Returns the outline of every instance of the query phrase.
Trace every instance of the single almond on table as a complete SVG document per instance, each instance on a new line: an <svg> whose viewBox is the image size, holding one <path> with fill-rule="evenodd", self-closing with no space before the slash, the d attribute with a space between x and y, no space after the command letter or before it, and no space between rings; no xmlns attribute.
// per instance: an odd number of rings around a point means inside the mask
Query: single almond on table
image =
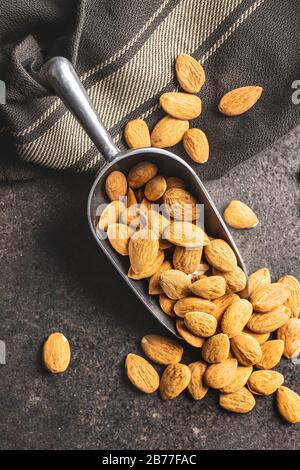
<svg viewBox="0 0 300 470"><path fill-rule="evenodd" d="M191 372L191 379L188 386L188 390L192 397L196 400L200 400L208 393L208 388L203 379L207 366L204 362L200 361L192 363L188 366Z"/></svg>
<svg viewBox="0 0 300 470"><path fill-rule="evenodd" d="M191 128L186 131L183 137L183 145L185 150L191 159L197 163L203 164L208 161L209 155L209 143L205 133L201 130L197 128Z"/></svg>
<svg viewBox="0 0 300 470"><path fill-rule="evenodd" d="M245 299L240 299L233 302L227 309L223 315L221 323L221 328L223 333L227 334L230 338L235 336L242 332L243 329L249 321L252 314L252 306L250 302Z"/></svg>
<svg viewBox="0 0 300 470"><path fill-rule="evenodd" d="M246 366L254 365L260 361L262 357L262 351L260 346L256 339L249 335L245 333L240 333L240 334L231 339L231 348L234 355L238 361L241 365Z"/></svg>
<svg viewBox="0 0 300 470"><path fill-rule="evenodd" d="M151 142L153 147L164 148L171 147L177 144L182 140L184 133L188 130L189 126L189 122L186 120L182 120L176 119L170 116L166 116L157 123L152 131L151 136Z"/></svg>
<svg viewBox="0 0 300 470"><path fill-rule="evenodd" d="M166 177L167 187L167 189L176 188L185 189L185 183L181 178L173 176L168 176L170 177Z"/></svg>
<svg viewBox="0 0 300 470"><path fill-rule="evenodd" d="M129 148L138 148L149 147L151 146L150 133L146 122L141 119L135 119L128 122L125 127L124 132L124 137L127 144Z"/></svg>
<svg viewBox="0 0 300 470"><path fill-rule="evenodd" d="M220 389L220 392L225 393L234 393L242 389L247 383L248 379L253 371L253 367L251 366L240 366L240 364L237 368L235 376L233 380L227 386Z"/></svg>
<svg viewBox="0 0 300 470"><path fill-rule="evenodd" d="M299 317L300 313L300 286L299 282L294 276L290 275L286 275L281 277L278 281L278 282L283 284L289 291L289 295L285 303L285 305L289 307L290 308L292 313L292 317Z"/></svg>
<svg viewBox="0 0 300 470"><path fill-rule="evenodd" d="M258 218L251 208L246 205L246 204L238 200L234 200L229 203L224 212L224 218L227 224L236 229L247 229L254 228L259 222Z"/></svg>
<svg viewBox="0 0 300 470"><path fill-rule="evenodd" d="M216 389L220 389L225 387L232 382L236 374L238 363L236 359L230 358L220 363L212 364L208 366L205 373L204 378L207 385L212 388Z"/></svg>
<svg viewBox="0 0 300 470"><path fill-rule="evenodd" d="M164 261L164 252L161 250L159 250L156 258L152 265L147 266L146 268L138 273L137 273L133 270L131 266L130 267L128 271L128 277L131 279L135 280L139 280L151 277L153 275L157 272L163 263Z"/></svg>
<svg viewBox="0 0 300 470"><path fill-rule="evenodd" d="M222 333L213 336L207 339L204 344L202 348L202 357L206 362L211 363L218 363L223 361L228 358L230 347L230 342L228 336Z"/></svg>
<svg viewBox="0 0 300 470"><path fill-rule="evenodd" d="M155 295L163 293L163 291L160 284L160 277L162 272L172 269L172 265L170 261L167 260L163 262L158 271L150 278L149 283L148 291L149 295Z"/></svg>
<svg viewBox="0 0 300 470"><path fill-rule="evenodd" d="M184 321L186 326L193 334L197 336L206 338L212 336L216 331L217 326L217 322L215 318L211 315L207 313L203 312L187 312L184 318Z"/></svg>
<svg viewBox="0 0 300 470"><path fill-rule="evenodd" d="M176 322L176 328L179 334L185 341L187 343L192 346L196 348L201 348L203 345L205 340L204 339L197 336L190 332L186 326L183 319L178 319Z"/></svg>
<svg viewBox="0 0 300 470"><path fill-rule="evenodd" d="M213 300L217 298L221 297L225 294L226 288L226 282L224 278L220 276L210 276L201 279L193 283L191 287L191 292L195 295L197 295L208 300Z"/></svg>
<svg viewBox="0 0 300 470"><path fill-rule="evenodd" d="M266 342L267 342L270 336L270 333L255 333L247 328L246 326L243 331L245 333L249 334L257 340L260 345L262 345Z"/></svg>
<svg viewBox="0 0 300 470"><path fill-rule="evenodd" d="M68 367L70 362L71 354L70 346L68 340L63 334L58 332L53 332L55 333L50 334L43 346L43 360L46 367L50 372L55 373L61 373L65 371Z"/></svg>
<svg viewBox="0 0 300 470"><path fill-rule="evenodd" d="M162 375L160 385L160 391L162 399L167 400L176 398L189 384L191 379L191 372L188 366L178 363L176 364L172 364L167 367Z"/></svg>
<svg viewBox="0 0 300 470"><path fill-rule="evenodd" d="M220 271L224 272L236 270L237 266L237 261L235 253L227 242L221 239L213 239L204 249L204 253L207 260L212 266Z"/></svg>
<svg viewBox="0 0 300 470"><path fill-rule="evenodd" d="M252 108L259 99L263 91L262 87L258 86L245 86L238 88L234 89L225 94L221 99L219 103L219 111L223 114L229 116L237 116L242 114Z"/></svg>
<svg viewBox="0 0 300 470"><path fill-rule="evenodd" d="M201 64L195 59L188 54L182 53L176 59L175 68L176 72L176 76L179 83L183 90L189 93L198 93L202 87L205 81L205 73L203 68Z"/></svg>
<svg viewBox="0 0 300 470"><path fill-rule="evenodd" d="M119 220L121 214L125 209L124 203L118 200L117 201L113 201L108 204L104 209L101 214L99 219L98 226L100 229L106 231L109 225L113 223L117 223Z"/></svg>
<svg viewBox="0 0 300 470"><path fill-rule="evenodd" d="M179 300L175 303L174 307L174 311L176 315L180 317L184 317L186 313L194 311L199 311L207 313L214 314L216 307L213 302L195 297L186 297Z"/></svg>
<svg viewBox="0 0 300 470"><path fill-rule="evenodd" d="M114 171L106 178L105 187L106 193L111 202L112 201L118 200L122 197L126 195L127 191L127 181L125 176L122 172L118 171Z"/></svg>
<svg viewBox="0 0 300 470"><path fill-rule="evenodd" d="M276 399L277 401L277 408L283 419L292 424L300 422L300 397L297 393L285 386L281 386L277 391Z"/></svg>
<svg viewBox="0 0 300 470"><path fill-rule="evenodd" d="M257 288L251 293L250 298L254 310L261 313L268 312L281 305L286 301L289 295L288 289L281 283L277 282L261 286Z"/></svg>
<svg viewBox="0 0 300 470"><path fill-rule="evenodd" d="M300 353L300 319L292 317L277 331L277 336L278 340L283 340L284 344L284 349L283 353L285 357L289 359L298 357Z"/></svg>
<svg viewBox="0 0 300 470"><path fill-rule="evenodd" d="M224 277L227 287L230 291L231 292L236 293L241 291L245 288L247 283L247 279L245 273L240 267L236 267L236 269L232 271L226 272L222 272L218 270L214 269L213 270L213 274L215 275Z"/></svg>
<svg viewBox="0 0 300 470"><path fill-rule="evenodd" d="M165 112L174 118L182 120L191 120L197 118L201 113L202 108L202 104L201 99L197 96L185 93L179 92L167 92L160 96L160 105Z"/></svg>
<svg viewBox="0 0 300 470"><path fill-rule="evenodd" d="M258 314L254 313L247 324L247 328L254 332L259 333L264 333L273 332L280 328L287 322L291 315L291 311L288 307L284 306L280 306L268 312L263 314L259 313Z"/></svg>
<svg viewBox="0 0 300 470"><path fill-rule="evenodd" d="M183 348L178 344L169 338L158 335L145 335L141 340L141 347L146 356L150 359L158 364L164 365L173 364L180 362L183 352Z"/></svg>
<svg viewBox="0 0 300 470"><path fill-rule="evenodd" d="M190 292L191 281L186 274L178 270L171 269L161 273L160 280L160 284L164 292L170 299L177 300L187 296Z"/></svg>
<svg viewBox="0 0 300 470"><path fill-rule="evenodd" d="M195 249L189 249L180 246L176 246L173 255L173 264L175 268L184 272L187 274L193 273L199 265L202 253L202 247Z"/></svg>
<svg viewBox="0 0 300 470"><path fill-rule="evenodd" d="M129 242L128 249L129 257L131 266L134 272L138 274L143 271L154 263L157 257L159 249L159 245L157 235L152 231L147 229L143 229L134 233L131 237Z"/></svg>
<svg viewBox="0 0 300 470"><path fill-rule="evenodd" d="M150 363L139 355L129 353L126 358L125 365L128 378L133 385L141 391L148 394L155 392L159 387L159 381L160 381L158 373Z"/></svg>
<svg viewBox="0 0 300 470"><path fill-rule="evenodd" d="M228 293L214 300L213 301L213 305L214 304L216 308L211 312L217 320L218 322L221 320L224 313L230 305L234 302L240 300L239 296L235 294L231 293Z"/></svg>
<svg viewBox="0 0 300 470"><path fill-rule="evenodd" d="M247 413L251 411L255 406L256 402L254 397L250 391L245 387L235 392L226 394L220 394L219 401L219 405L223 408L229 411L236 413Z"/></svg>
<svg viewBox="0 0 300 470"><path fill-rule="evenodd" d="M144 193L146 197L149 201L156 201L162 197L165 192L167 188L167 184L165 179L162 175L158 175L154 177L154 178L147 182L144 191Z"/></svg>
<svg viewBox="0 0 300 470"><path fill-rule="evenodd" d="M280 339L272 340L268 341L261 345L262 355L261 359L256 363L256 368L260 369L267 370L274 368L280 361L284 350L284 342Z"/></svg>
<svg viewBox="0 0 300 470"><path fill-rule="evenodd" d="M132 236L133 232L132 228L126 225L117 223L113 223L108 226L107 233L108 239L113 248L120 254L123 256L128 256L128 250L130 238Z"/></svg>
<svg viewBox="0 0 300 470"><path fill-rule="evenodd" d="M163 197L164 208L167 214L171 217L178 220L191 221L198 219L200 216L200 212L198 206L197 208L198 203L197 199L184 189L178 188L175 187L167 190L164 194Z"/></svg>
<svg viewBox="0 0 300 470"><path fill-rule="evenodd" d="M172 317L176 317L175 313L174 312L174 305L176 302L176 300L169 299L164 293L159 295L159 302L160 306L163 311L163 312Z"/></svg>
<svg viewBox="0 0 300 470"><path fill-rule="evenodd" d="M199 227L191 222L179 221L173 221L164 229L162 237L170 242L175 245L187 248L195 249L200 248L206 243L205 238L205 234L203 230Z"/></svg>
<svg viewBox="0 0 300 470"><path fill-rule="evenodd" d="M128 185L133 189L138 189L145 185L148 181L155 177L157 173L157 167L153 162L142 161L136 165L129 171L128 178Z"/></svg>
<svg viewBox="0 0 300 470"><path fill-rule="evenodd" d="M247 383L249 390L253 393L257 395L267 396L275 393L278 388L283 384L284 380L284 376L280 373L276 371L268 370L262 370L258 371L254 371L249 378Z"/></svg>

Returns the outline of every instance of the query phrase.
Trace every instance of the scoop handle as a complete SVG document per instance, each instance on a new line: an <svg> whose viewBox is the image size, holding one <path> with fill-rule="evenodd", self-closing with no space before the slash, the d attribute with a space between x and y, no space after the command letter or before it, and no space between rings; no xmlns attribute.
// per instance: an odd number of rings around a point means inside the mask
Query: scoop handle
<svg viewBox="0 0 300 470"><path fill-rule="evenodd" d="M43 68L44 75L47 81L66 106L86 131L92 141L107 161L112 161L120 152L113 142L109 134L97 114L95 109L72 64L64 57L57 56L46 62Z"/></svg>

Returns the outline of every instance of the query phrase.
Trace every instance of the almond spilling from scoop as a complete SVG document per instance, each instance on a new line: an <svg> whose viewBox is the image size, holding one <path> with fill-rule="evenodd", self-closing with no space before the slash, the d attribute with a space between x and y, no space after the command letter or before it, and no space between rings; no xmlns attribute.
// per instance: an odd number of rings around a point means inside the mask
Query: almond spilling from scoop
<svg viewBox="0 0 300 470"><path fill-rule="evenodd" d="M131 383L137 388L141 391L148 394L154 392L158 389L159 385L159 376L157 372L151 364L146 360L140 356L133 354L128 354L126 358L125 365L127 375Z"/></svg>
<svg viewBox="0 0 300 470"><path fill-rule="evenodd" d="M176 247L173 254L173 264L175 268L182 271L187 274L193 273L199 265L202 253L202 247L195 249L187 249L183 247L177 246Z"/></svg>
<svg viewBox="0 0 300 470"><path fill-rule="evenodd" d="M200 212L198 207L198 203L197 199L184 189L178 188L171 188L166 191L163 197L164 208L167 214L171 217L178 220L191 221L198 219L200 216Z"/></svg>
<svg viewBox="0 0 300 470"><path fill-rule="evenodd" d="M150 133L146 122L141 119L135 119L128 122L125 127L124 132L124 137L127 144L129 148L138 148L149 147L151 146Z"/></svg>
<svg viewBox="0 0 300 470"><path fill-rule="evenodd" d="M201 130L197 128L191 128L186 131L183 137L183 145L185 150L189 156L194 162L202 164L208 161L209 155L209 143L206 134Z"/></svg>
<svg viewBox="0 0 300 470"><path fill-rule="evenodd" d="M290 308L292 313L292 317L299 317L300 313L300 285L298 280L293 276L289 275L286 275L281 277L278 281L278 282L283 284L289 291L289 295L285 303L285 305L289 307Z"/></svg>
<svg viewBox="0 0 300 470"><path fill-rule="evenodd" d="M277 391L277 397L276 395L277 403L277 407L279 412L284 419L288 422L292 424L300 422L300 397L297 393L290 389L282 385Z"/></svg>
<svg viewBox="0 0 300 470"><path fill-rule="evenodd" d="M201 113L202 108L202 104L201 99L197 96L179 92L167 92L160 96L160 105L166 113L174 118L182 120L191 120L197 118Z"/></svg>
<svg viewBox="0 0 300 470"><path fill-rule="evenodd" d="M280 328L287 322L291 315L291 311L288 307L284 306L280 306L271 311L267 313L262 314L258 313L259 314L253 313L247 325L247 327L252 331L258 333L264 333L273 332Z"/></svg>
<svg viewBox="0 0 300 470"><path fill-rule="evenodd" d="M189 126L189 122L186 120L182 120L176 119L170 116L164 116L156 125L152 131L151 136L151 140L152 146L160 148L164 148L171 147L177 144L182 140L184 133L188 130Z"/></svg>
<svg viewBox="0 0 300 470"><path fill-rule="evenodd" d="M232 382L236 374L238 364L236 359L231 358L219 363L209 365L205 373L204 378L207 385L212 388L216 389L220 389L225 387Z"/></svg>
<svg viewBox="0 0 300 470"><path fill-rule="evenodd" d="M221 323L221 328L223 333L227 334L230 338L235 336L242 332L243 329L249 321L252 314L252 306L250 302L245 299L240 299L233 302L227 309L223 315Z"/></svg>
<svg viewBox="0 0 300 470"><path fill-rule="evenodd" d="M262 268L252 273L248 276L248 296L250 296L256 289L265 285L271 284L271 279L270 272L268 268Z"/></svg>
<svg viewBox="0 0 300 470"><path fill-rule="evenodd" d="M267 370L274 368L280 361L284 350L284 342L280 339L272 340L268 341L261 345L262 355L261 359L256 363L256 368L260 369Z"/></svg>
<svg viewBox="0 0 300 470"><path fill-rule="evenodd" d="M237 260L234 252L227 242L221 239L213 239L204 249L204 253L207 260L212 266L220 271L225 272L232 271L237 268Z"/></svg>
<svg viewBox="0 0 300 470"><path fill-rule="evenodd" d="M189 93L198 93L202 87L205 81L205 73L203 68L199 62L188 54L183 53L178 56L176 60L175 67L177 79L179 83L183 90Z"/></svg>
<svg viewBox="0 0 300 470"><path fill-rule="evenodd" d="M55 373L61 373L65 371L68 367L70 362L71 354L70 346L68 340L62 333L57 332L50 334L43 346L43 360L46 367L50 372Z"/></svg>
<svg viewBox="0 0 300 470"><path fill-rule="evenodd" d="M262 357L262 351L260 346L258 342L252 336L245 333L240 333L240 334L231 339L231 348L234 355L238 361L241 365L246 366L254 365L260 361Z"/></svg>
<svg viewBox="0 0 300 470"><path fill-rule="evenodd" d="M205 340L193 334L186 326L183 319L178 319L176 322L176 328L179 334L185 341L187 343L192 346L196 348L201 348L203 345Z"/></svg>
<svg viewBox="0 0 300 470"><path fill-rule="evenodd" d="M156 176L157 172L157 166L151 162L143 161L134 166L129 172L128 177L128 182L129 186L133 189L139 189L144 185L150 180Z"/></svg>
<svg viewBox="0 0 300 470"><path fill-rule="evenodd" d="M246 112L254 106L261 96L263 89L259 86L244 86L230 91L224 95L221 99L219 103L219 111L223 114L229 116L237 116L242 114Z"/></svg>
<svg viewBox="0 0 300 470"><path fill-rule="evenodd" d="M189 385L191 378L191 372L188 366L178 363L169 365L165 370L161 378L160 387L160 391L162 399L167 400L176 398Z"/></svg>
<svg viewBox="0 0 300 470"><path fill-rule="evenodd" d="M174 311L176 315L180 317L184 317L186 313L194 311L198 311L208 313L213 315L216 308L213 302L195 297L186 297L179 300L175 303L174 307Z"/></svg>
<svg viewBox="0 0 300 470"><path fill-rule="evenodd" d="M208 300L212 300L221 297L225 294L226 288L226 282L224 278L220 276L210 276L201 279L197 281L192 284L191 289L192 293Z"/></svg>
<svg viewBox="0 0 300 470"><path fill-rule="evenodd" d="M172 265L170 261L167 260L163 262L163 263L157 272L150 278L149 283L148 291L149 295L155 295L163 293L163 289L161 288L160 281L160 277L161 275L164 271L172 269Z"/></svg>
<svg viewBox="0 0 300 470"><path fill-rule="evenodd" d="M214 315L218 322L220 322L224 313L230 305L231 305L236 301L240 300L239 296L235 294L231 293L228 293L212 301L216 308L211 312Z"/></svg>
<svg viewBox="0 0 300 470"><path fill-rule="evenodd" d="M227 288L231 292L236 293L241 291L246 288L247 280L245 273L239 266L235 270L227 272L222 272L215 269L213 269L213 274L218 276L222 276L225 279Z"/></svg>
<svg viewBox="0 0 300 470"><path fill-rule="evenodd" d="M224 212L224 218L227 224L236 229L249 229L255 227L259 223L258 219L256 215L251 208L244 203L237 200L232 200L226 208Z"/></svg>
<svg viewBox="0 0 300 470"><path fill-rule="evenodd" d="M245 387L235 392L226 394L220 394L219 401L220 406L228 411L236 413L247 413L251 411L255 406L256 402L254 397L250 391Z"/></svg>
<svg viewBox="0 0 300 470"><path fill-rule="evenodd" d="M207 366L204 362L198 361L193 363L189 364L189 368L191 372L191 379L188 386L188 390L192 397L196 400L200 400L208 393L208 388L203 379Z"/></svg>
<svg viewBox="0 0 300 470"><path fill-rule="evenodd" d="M106 193L111 202L112 201L119 200L120 198L125 196L127 192L127 181L125 176L122 172L118 171L114 171L106 178L105 187Z"/></svg>
<svg viewBox="0 0 300 470"><path fill-rule="evenodd" d="M211 315L204 312L187 312L184 318L184 321L186 326L193 334L197 336L206 338L212 336L216 331L217 326L217 322L215 318Z"/></svg>
<svg viewBox="0 0 300 470"><path fill-rule="evenodd" d="M169 316L173 317L177 317L176 316L174 312L174 305L176 302L176 300L173 300L169 298L164 294L160 294L159 297L159 304L164 313L165 313Z"/></svg>
<svg viewBox="0 0 300 470"><path fill-rule="evenodd" d="M183 352L183 348L178 344L172 340L168 338L158 335L147 335L142 338L141 343L141 347L146 356L150 359L158 364L166 365L170 364L174 364L180 362Z"/></svg>
<svg viewBox="0 0 300 470"><path fill-rule="evenodd" d="M284 349L283 353L285 357L289 359L298 357L300 353L300 319L292 317L277 331L277 336L278 340L283 340L284 344Z"/></svg>
<svg viewBox="0 0 300 470"><path fill-rule="evenodd" d="M220 389L221 394L222 393L234 393L242 389L247 383L248 379L253 371L253 367L251 366L238 366L236 372L234 379L227 386Z"/></svg>
<svg viewBox="0 0 300 470"><path fill-rule="evenodd" d="M268 312L281 305L286 301L289 295L289 290L281 283L277 282L259 287L253 291L250 297L251 302L255 311L265 313L263 312Z"/></svg>
<svg viewBox="0 0 300 470"><path fill-rule="evenodd" d="M186 274L178 270L172 269L165 271L161 274L160 279L160 284L165 294L171 299L175 300L180 299L187 296L190 292L191 282Z"/></svg>
<svg viewBox="0 0 300 470"><path fill-rule="evenodd" d="M230 342L228 336L222 333L217 334L206 340L202 348L202 357L206 362L211 363L218 363L223 361L228 358L230 347Z"/></svg>
<svg viewBox="0 0 300 470"><path fill-rule="evenodd" d="M257 395L267 396L275 393L278 388L283 384L284 380L284 376L280 373L276 371L266 370L254 371L249 378L247 383L249 390L253 393Z"/></svg>
<svg viewBox="0 0 300 470"><path fill-rule="evenodd" d="M257 340L260 345L262 345L266 342L267 342L270 336L270 332L266 333L255 333L247 328L246 326L243 331L245 333L249 334Z"/></svg>

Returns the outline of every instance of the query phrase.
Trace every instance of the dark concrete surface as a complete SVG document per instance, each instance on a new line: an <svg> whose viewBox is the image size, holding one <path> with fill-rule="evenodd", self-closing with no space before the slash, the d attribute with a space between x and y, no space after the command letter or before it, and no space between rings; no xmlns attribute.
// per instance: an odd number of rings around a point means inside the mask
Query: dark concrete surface
<svg viewBox="0 0 300 470"><path fill-rule="evenodd" d="M8 364L0 366L0 448L52 449L295 449L300 447L300 426L285 425L275 410L273 397L257 399L257 407L248 415L230 414L217 408L217 395L211 392L201 403L193 401L185 394L171 402L163 402L157 394L145 396L133 389L124 376L123 363L126 353L139 351L138 341L144 333L164 332L135 297L99 250L90 233L86 219L86 200L91 181L89 177L65 175L39 181L0 186L1 229L0 338L6 342ZM220 180L209 182L207 186L220 209L232 198L238 198L250 204L259 216L260 225L251 231L233 233L250 272L262 266L270 267L274 279L286 272L299 276L299 179L300 126L273 147L236 168ZM72 349L72 361L69 370L62 375L51 375L44 370L41 361L41 347L46 336L55 330L62 331L69 339ZM279 368L286 376L286 385L300 392L300 366L283 359ZM188 352L184 360L197 359L197 353Z"/></svg>

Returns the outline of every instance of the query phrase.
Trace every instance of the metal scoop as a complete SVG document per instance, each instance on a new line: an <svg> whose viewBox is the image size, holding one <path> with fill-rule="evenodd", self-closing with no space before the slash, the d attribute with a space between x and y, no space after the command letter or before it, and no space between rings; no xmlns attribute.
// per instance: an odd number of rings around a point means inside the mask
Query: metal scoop
<svg viewBox="0 0 300 470"><path fill-rule="evenodd" d="M98 244L130 287L155 318L161 323L172 333L177 336L174 320L161 311L156 298L147 294L147 282L131 280L127 277L128 267L128 259L118 254L111 246L107 239L100 239L96 230L98 219L97 209L99 205L108 202L105 191L105 180L112 171L119 170L127 174L130 168L139 162L146 160L155 163L159 169L159 173L171 176L177 176L184 180L188 189L204 206L205 229L209 235L226 240L235 252L239 265L247 275L245 266L238 250L223 220L203 184L195 172L185 161L169 151L156 148L145 148L123 151L117 148L97 115L93 106L71 63L63 57L54 57L45 64L44 73L47 80L54 90L85 130L97 148L105 158L107 162L99 172L91 189L88 200L88 218L91 230Z"/></svg>

